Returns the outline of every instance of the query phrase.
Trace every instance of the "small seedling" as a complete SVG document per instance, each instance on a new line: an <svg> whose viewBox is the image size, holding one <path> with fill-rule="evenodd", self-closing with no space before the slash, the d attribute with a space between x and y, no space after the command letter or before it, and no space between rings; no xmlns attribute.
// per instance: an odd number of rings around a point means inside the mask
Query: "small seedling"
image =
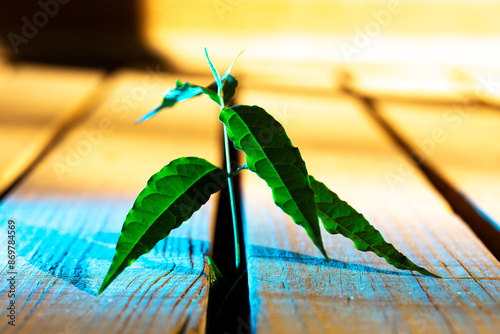
<svg viewBox="0 0 500 334"><path fill-rule="evenodd" d="M172 161L149 179L146 187L138 196L124 223L116 248L116 252L108 272L99 290L99 294L127 267L131 265L138 257L148 252L161 240L167 237L172 229L177 228L206 203L211 195L220 191L227 182L232 205L233 223L236 231L232 178L242 170L249 169L265 181L272 191L274 202L299 225L303 227L308 235L327 261L330 261L323 245L319 220L329 234L339 234L352 240L356 248L361 251L371 251L396 268L418 272L426 276L439 277L411 261L391 244L386 242L380 233L361 214L340 198L324 184L309 175L298 148L293 146L282 125L261 107L244 105L228 106L235 95L238 82L230 73L236 59L221 78L204 50L215 81L210 86L204 87L178 81L175 88L167 90L160 105L137 121L142 122L152 117L165 108L173 106L179 102L204 94L220 106L219 120L224 124L226 171L201 158L195 157L184 157ZM246 156L246 165L232 169L229 160L229 139L235 148L244 152ZM236 259L239 259L239 243L235 242Z"/></svg>

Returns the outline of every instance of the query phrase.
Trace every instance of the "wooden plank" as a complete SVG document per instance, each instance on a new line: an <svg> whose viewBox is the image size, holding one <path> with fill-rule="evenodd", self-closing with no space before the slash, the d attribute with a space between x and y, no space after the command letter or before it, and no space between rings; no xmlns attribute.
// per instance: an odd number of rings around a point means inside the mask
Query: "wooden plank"
<svg viewBox="0 0 500 334"><path fill-rule="evenodd" d="M498 139L498 131L500 127L500 115L497 111L465 102L448 108L440 106L429 106L425 107L399 103L379 103L382 113L386 119L402 131L403 135L409 139L415 149L419 151L425 159L437 166L443 175L448 179L482 211L500 228L500 209L496 200L500 197L500 143Z"/></svg>
<svg viewBox="0 0 500 334"><path fill-rule="evenodd" d="M357 104L345 97L307 99L285 93L272 95L256 91L246 91L242 103L254 103L278 114L294 144L300 148L310 173L326 184L365 215L388 240L418 264L423 265L444 278L436 279L397 270L371 253L357 252L350 241L339 236L324 235L325 246L333 261L326 263L306 234L273 204L271 195L264 182L251 173L243 173L243 189L251 313L251 330L260 333L356 333L361 332L378 333L397 332L416 333L494 333L500 330L500 265L463 222L453 215L443 200L426 181L389 142L383 133L368 120ZM394 182L392 177L401 171L406 173L404 183ZM280 115L279 110L287 110L287 116Z"/></svg>
<svg viewBox="0 0 500 334"><path fill-rule="evenodd" d="M464 74L451 67L446 67L437 65L433 66L426 64L402 63L359 63L346 67L346 70L349 75L350 83L355 85L357 91L367 96L379 99L381 98L389 100L402 100L423 103L441 103L450 104L457 103L463 100L463 93L470 93L470 80L463 78Z"/></svg>
<svg viewBox="0 0 500 334"><path fill-rule="evenodd" d="M204 333L208 292L208 270L204 258L210 244L210 225L214 209L214 199L193 216L190 221L172 232L167 241L161 242L148 254L142 257L126 270L100 296L95 295L110 265L123 221L136 196L145 185L149 177L170 161L181 156L202 156L215 163L219 161L219 145L220 125L215 104L207 99L185 102L173 111L167 112L144 124L135 127L132 122L159 102L165 88L175 84L175 78L155 75L144 72L120 72L112 80L112 92L87 120L60 142L29 176L3 201L1 209L1 228L5 236L7 218L16 222L18 244L16 302L18 309L16 327L10 329L4 320L0 325L0 331L10 333L58 333L66 331L92 333ZM0 292L0 304L5 306L8 301L5 284ZM2 273L6 272L6 254L2 248Z"/></svg>
<svg viewBox="0 0 500 334"><path fill-rule="evenodd" d="M478 205L470 200L468 194L449 181L449 176L442 172L426 155L433 153L436 144L440 144L446 139L447 135L442 127L434 127L432 136L422 140L422 150L412 142L409 142L397 127L380 114L377 102L381 97L377 95L371 98L358 88L359 80L358 80L347 90L355 97L360 99L372 118L391 136L394 141L418 166L433 185L445 198L454 212L464 220L498 260L500 253L500 245L497 240L500 236L500 230L497 223L492 221L491 217L485 214ZM452 127L456 129L462 122L461 118L468 117L469 111L477 109L480 105L495 109L499 108L492 99L490 91L496 89L495 83L488 76L487 81L481 77L477 77L475 82L466 71L455 69L452 77L442 78L443 86L456 88L449 92L463 95L460 99L452 103L436 99L424 99L412 100L407 97L398 99L382 97L384 102L402 102L416 106L417 104L429 107L430 111L440 106L446 106L447 110L441 114L445 123L455 123ZM406 125L413 127L412 122ZM424 106L421 110L426 110Z"/></svg>
<svg viewBox="0 0 500 334"><path fill-rule="evenodd" d="M0 154L0 193L2 193L15 181L49 144L56 134L67 126L83 112L87 111L84 102L95 89L103 77L103 71L61 68L55 67L43 67L35 65L21 65L14 67L0 64L0 103L2 110L0 117L0 140L2 147Z"/></svg>
<svg viewBox="0 0 500 334"><path fill-rule="evenodd" d="M500 104L500 70L497 65L493 66L485 64L473 64L476 65L463 68L458 71L459 75L463 82L468 84L469 90L468 88L469 94L467 95L470 99L479 100L481 103L495 107L498 111Z"/></svg>
<svg viewBox="0 0 500 334"><path fill-rule="evenodd" d="M314 0L306 2L302 0L242 1L229 1L219 5L201 0L194 0L188 3L180 2L171 3L160 0L145 0L142 8L145 17L143 29L145 38L156 50L170 59L174 67L183 71L206 70L200 50L207 45L215 62L222 58L229 62L238 50L247 49L244 58L259 61L274 60L277 65L292 68L296 60L301 60L300 67L323 63L322 71L329 73L329 64L350 63L361 61L412 62L426 66L431 63L456 64L486 62L496 64L495 57L496 34L498 30L497 17L492 13L497 13L500 7L498 3L492 1L456 4L448 1L422 1L394 3L378 0L342 2ZM238 67L245 66L241 60Z"/></svg>

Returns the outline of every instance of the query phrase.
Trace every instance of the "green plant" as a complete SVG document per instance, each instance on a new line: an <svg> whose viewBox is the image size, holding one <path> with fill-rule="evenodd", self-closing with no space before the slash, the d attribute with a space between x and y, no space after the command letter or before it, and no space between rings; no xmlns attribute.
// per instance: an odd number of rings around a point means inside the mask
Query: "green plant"
<svg viewBox="0 0 500 334"><path fill-rule="evenodd" d="M131 265L138 257L150 251L157 242L167 237L172 230L178 227L207 202L210 196L221 190L227 181L232 205L233 222L236 234L235 207L233 197L232 178L243 169L249 169L265 181L272 191L274 202L298 224L303 227L323 256L329 261L321 238L319 220L329 234L340 234L352 240L359 251L371 251L399 269L416 271L426 276L439 277L412 262L392 245L386 242L382 236L363 216L324 185L309 175L298 148L294 147L281 124L260 107L247 105L227 106L235 94L238 82L230 73L236 59L221 78L204 50L215 80L210 86L204 87L177 81L176 87L167 91L161 104L137 122L144 122L165 108L173 106L180 102L204 93L221 107L219 117L224 126L227 169L222 169L201 158L185 157L174 160L149 179L146 187L138 196L124 223L112 263L99 291L100 294L126 267ZM246 155L246 164L232 171L229 162L229 141ZM235 253L239 254L239 243L235 242Z"/></svg>

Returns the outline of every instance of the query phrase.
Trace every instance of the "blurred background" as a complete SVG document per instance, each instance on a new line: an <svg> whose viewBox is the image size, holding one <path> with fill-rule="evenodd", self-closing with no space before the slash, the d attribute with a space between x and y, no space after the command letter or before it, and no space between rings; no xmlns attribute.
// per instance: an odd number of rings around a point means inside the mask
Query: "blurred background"
<svg viewBox="0 0 500 334"><path fill-rule="evenodd" d="M200 84L211 82L210 74L203 51L205 46L216 65L222 72L240 51L246 50L233 71L240 81L241 88L238 102L274 106L272 112L281 121L297 127L297 143L309 141L322 148L331 130L327 120L333 109L325 102L324 108L317 106L314 112L316 119L308 118L313 110L296 110L291 97L303 98L305 106L321 102L320 98L344 95L343 87L349 86L358 92L382 102L401 101L406 104L395 107L397 115L402 115L401 110L417 109L422 125L422 139L433 126L450 127L449 110L473 101L489 105L496 113L500 99L500 19L500 0L425 0L417 1L395 0L310 0L196 0L180 1L158 0L7 0L0 3L0 80L14 92L4 92L3 106L12 105L12 112L3 111L2 121L6 128L26 125L18 110L26 100L22 92L38 91L40 100L31 102L35 106L47 105L47 115L57 113L57 108L48 107L57 93L45 85L43 92L40 83L57 82L57 87L69 86L67 79L52 77L43 69L44 77L27 67L26 73L30 86L18 81L19 89L7 83L12 80L13 64L67 65L87 71L105 69L105 76L116 70L131 68L147 74L166 74L167 81L190 76L202 77ZM137 118L152 106L145 103L145 98L157 101L150 89L138 87L134 102L125 106ZM176 120L180 134L186 131L201 137L201 131L191 121L181 126L181 120ZM485 164L492 169L500 163L494 152ZM495 122L485 121L491 128L486 140L494 142ZM434 126L422 116L432 110L440 110L434 113ZM155 89L162 91L170 85L156 85ZM324 130L320 130L317 119L322 117ZM463 155L456 144L453 155ZM266 90L283 96L265 96ZM102 96L105 89L99 86L98 90ZM33 114L34 109L21 107ZM292 122L292 116L303 117ZM463 166L465 158L456 163ZM98 101L92 94L88 99ZM460 121L466 120L462 111Z"/></svg>
<svg viewBox="0 0 500 334"><path fill-rule="evenodd" d="M167 66L165 70L190 73L207 73L202 48L206 46L216 62L229 62L239 51L246 49L244 61L237 71L300 71L327 75L334 65L350 65L357 63L382 63L482 67L495 66L500 50L500 22L497 15L500 11L500 0L459 0L455 1L357 0L306 1L296 0L205 0L176 1L160 0L89 0L34 0L16 1L11 0L0 3L0 21L2 52L12 59L98 66L114 66L152 64L162 62Z"/></svg>

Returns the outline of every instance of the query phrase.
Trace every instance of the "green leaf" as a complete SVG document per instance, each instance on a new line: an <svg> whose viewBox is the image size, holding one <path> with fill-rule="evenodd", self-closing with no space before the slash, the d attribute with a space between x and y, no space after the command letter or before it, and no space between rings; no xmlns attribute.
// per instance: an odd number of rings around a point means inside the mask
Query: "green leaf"
<svg viewBox="0 0 500 334"><path fill-rule="evenodd" d="M244 51L244 50L239 53L235 58L230 66L221 78L217 70L210 59L206 48L204 48L205 54L210 68L215 79L216 86L218 99L216 100L212 98L215 102L219 104L222 109L231 99L234 95L234 91L229 99L225 96L227 96L223 86L225 85L226 80L230 77L230 73L233 67L237 60L241 55Z"/></svg>
<svg viewBox="0 0 500 334"><path fill-rule="evenodd" d="M238 59L243 53L246 50L243 50L237 55L230 66L226 71L221 78L221 81L223 81L229 76L232 69ZM208 58L208 55L207 56Z"/></svg>
<svg viewBox="0 0 500 334"><path fill-rule="evenodd" d="M213 288L222 284L226 284L226 282L225 278L216 265L212 258L208 256L207 259L208 259L209 271L209 280L211 288Z"/></svg>
<svg viewBox="0 0 500 334"><path fill-rule="evenodd" d="M219 191L229 175L226 172L203 159L194 157L175 159L150 178L145 189L139 194L123 225L120 237L117 243L115 255L108 272L99 290L99 294L127 267L131 265L138 257L148 252L155 246L157 242L167 237L172 229L177 228L204 204L208 201L210 195Z"/></svg>
<svg viewBox="0 0 500 334"><path fill-rule="evenodd" d="M277 121L263 109L257 106L235 106L230 108L224 108L219 115L220 120L226 125L230 139L234 142L236 148L245 152L248 168L262 178L272 190L274 201L284 212L291 216L295 223L302 226L314 243L328 261L328 257L324 249L321 237L314 192L311 188L305 163L302 159L298 148L294 147L281 124Z"/></svg>
<svg viewBox="0 0 500 334"><path fill-rule="evenodd" d="M188 82L183 83L178 80L175 88L167 90L165 93L161 104L146 114L135 121L136 124L141 123L149 119L159 113L162 109L172 107L178 103L193 98L203 93L219 105L219 99L217 91L217 83L213 82L209 86L205 87L194 85ZM224 101L227 105L235 95L238 82L233 76L228 75L223 82L223 87Z"/></svg>
<svg viewBox="0 0 500 334"><path fill-rule="evenodd" d="M222 107L222 102L223 100L221 92L222 92L222 81L219 74L217 70L211 61L208 55L207 49L205 47L204 50L207 60L210 68L215 79L215 80L217 87L217 94L219 98L219 102L215 101Z"/></svg>
<svg viewBox="0 0 500 334"><path fill-rule="evenodd" d="M342 200L324 184L316 180L313 176L309 176L311 185L316 195L316 199L318 210L318 214L326 231L332 234L340 234L345 237L351 239L357 249L364 252L371 251L380 257L384 258L388 263L397 268L405 270L416 271L424 275L440 278L438 276L421 267L416 265L400 252L391 244L386 242L380 232L373 227L366 219L346 202Z"/></svg>
<svg viewBox="0 0 500 334"><path fill-rule="evenodd" d="M223 92L224 102L226 106L231 100L232 100L236 93L237 85L238 87L238 82L233 76L229 75L228 75L226 79L223 80ZM214 82L206 88L211 92L210 98L217 103L219 101L218 97L216 93L217 89L217 85L216 82Z"/></svg>

